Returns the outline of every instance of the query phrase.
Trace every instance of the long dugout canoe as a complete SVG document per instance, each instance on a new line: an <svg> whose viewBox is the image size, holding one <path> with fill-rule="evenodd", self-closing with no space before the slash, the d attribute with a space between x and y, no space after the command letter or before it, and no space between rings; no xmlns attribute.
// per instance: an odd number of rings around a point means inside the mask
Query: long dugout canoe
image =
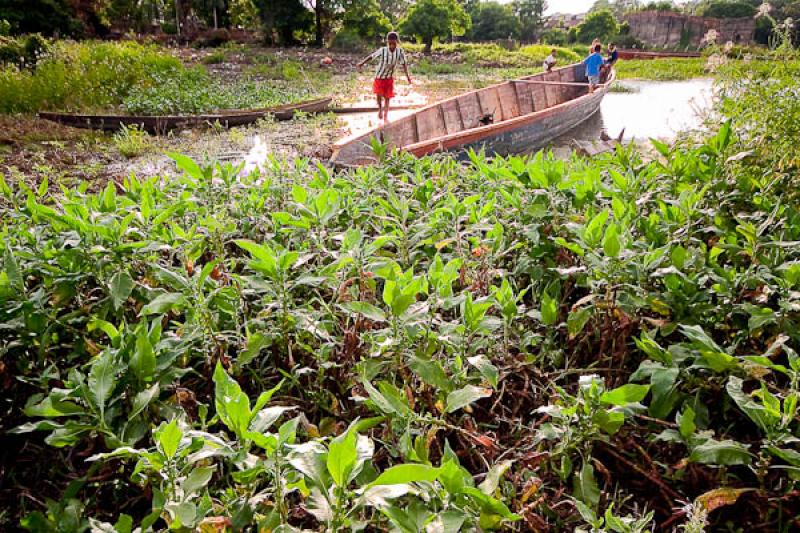
<svg viewBox="0 0 800 533"><path fill-rule="evenodd" d="M292 104L287 104L271 108L244 110L223 110L216 113L195 115L141 115L143 116L104 114L96 115L53 112L39 112L40 118L74 127L115 131L124 126L138 126L150 132L161 133L180 128L190 128L218 123L225 127L233 127L252 123L269 115L273 116L278 120L291 120L297 112L314 113L325 112L333 99L328 97Z"/></svg>
<svg viewBox="0 0 800 533"><path fill-rule="evenodd" d="M420 156L440 151L462 152L470 148L503 155L527 152L542 147L555 138L579 125L598 111L601 101L616 77L613 69L603 84L590 94L583 64L578 63L554 70L468 92L427 106L410 115L341 140L334 145L331 161L338 166L358 166L376 162L370 143L375 138L398 149Z"/></svg>

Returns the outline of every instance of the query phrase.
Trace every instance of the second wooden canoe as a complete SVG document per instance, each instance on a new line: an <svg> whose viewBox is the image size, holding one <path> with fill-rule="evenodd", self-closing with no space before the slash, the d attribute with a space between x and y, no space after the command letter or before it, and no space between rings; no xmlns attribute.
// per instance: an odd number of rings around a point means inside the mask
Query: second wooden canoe
<svg viewBox="0 0 800 533"><path fill-rule="evenodd" d="M376 139L390 146L420 156L439 151L463 152L469 148L502 155L528 152L542 147L555 138L574 128L596 113L604 96L615 79L613 69L607 79L590 94L583 64L578 63L516 80L509 81L466 93L429 105L410 115L341 140L334 145L331 161L338 166L357 166L376 162L370 143Z"/></svg>
<svg viewBox="0 0 800 533"><path fill-rule="evenodd" d="M694 58L701 57L701 54L697 52L652 52L640 50L628 49L618 51L619 58L628 60L635 59L652 59L675 58Z"/></svg>
<svg viewBox="0 0 800 533"><path fill-rule="evenodd" d="M223 110L215 113L195 115L124 115L102 114L98 115L51 112L40 112L38 117L73 127L115 131L123 126L138 126L152 133L163 133L176 129L212 125L219 122L224 128L250 124L271 114L278 120L291 120L296 112L315 113L327 111L332 99L328 97L292 104L287 104L271 108L244 110Z"/></svg>

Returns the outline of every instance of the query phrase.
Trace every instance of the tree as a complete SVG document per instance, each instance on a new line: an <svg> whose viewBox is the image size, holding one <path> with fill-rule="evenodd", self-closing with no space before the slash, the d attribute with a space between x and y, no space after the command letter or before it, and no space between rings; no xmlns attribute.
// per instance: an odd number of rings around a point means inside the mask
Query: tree
<svg viewBox="0 0 800 533"><path fill-rule="evenodd" d="M230 13L231 21L232 25L249 29L255 29L257 26L259 17L258 14L258 10L252 0L231 0Z"/></svg>
<svg viewBox="0 0 800 533"><path fill-rule="evenodd" d="M715 18L734 18L753 17L756 12L756 8L748 3L741 1L715 1L708 5L703 11L703 16Z"/></svg>
<svg viewBox="0 0 800 533"><path fill-rule="evenodd" d="M84 29L71 4L66 0L4 0L0 12L3 18L10 23L12 33L40 33L50 36L58 34L63 35L79 36L84 33Z"/></svg>
<svg viewBox="0 0 800 533"><path fill-rule="evenodd" d="M444 39L454 36L463 35L471 26L471 19L462 6L455 0L419 0L410 8L406 17L401 24L401 30L404 34L413 36L425 43L425 53L430 54L434 39Z"/></svg>
<svg viewBox="0 0 800 533"><path fill-rule="evenodd" d="M297 42L296 33L312 31L314 24L314 18L311 12L297 0L254 0L264 27L265 37L267 44L276 44L289 45Z"/></svg>
<svg viewBox="0 0 800 533"><path fill-rule="evenodd" d="M403 17L407 12L411 3L411 0L378 0L381 12L387 15L392 23L395 23L403 18Z"/></svg>
<svg viewBox="0 0 800 533"><path fill-rule="evenodd" d="M585 43L589 43L596 38L602 41L606 41L618 34L619 30L619 26L615 18L610 10L602 10L589 13L583 22L577 26L577 30L576 34L578 42Z"/></svg>
<svg viewBox="0 0 800 533"><path fill-rule="evenodd" d="M551 45L560 46L565 46L568 42L568 33L562 29L557 28L553 28L546 31L541 34L541 39L542 43Z"/></svg>
<svg viewBox="0 0 800 533"><path fill-rule="evenodd" d="M356 35L363 40L375 41L391 29L391 23L389 19L381 10L377 0L346 0L343 5L342 31L351 34Z"/></svg>
<svg viewBox="0 0 800 533"><path fill-rule="evenodd" d="M465 36L468 40L481 41L486 41L518 37L520 33L520 23L509 4L504 5L494 1L489 1L478 4L474 12L470 12L472 26Z"/></svg>
<svg viewBox="0 0 800 533"><path fill-rule="evenodd" d="M512 5L514 11L520 22L520 36L522 40L529 41L534 41L542 28L544 23L543 13L547 6L546 0L515 0Z"/></svg>

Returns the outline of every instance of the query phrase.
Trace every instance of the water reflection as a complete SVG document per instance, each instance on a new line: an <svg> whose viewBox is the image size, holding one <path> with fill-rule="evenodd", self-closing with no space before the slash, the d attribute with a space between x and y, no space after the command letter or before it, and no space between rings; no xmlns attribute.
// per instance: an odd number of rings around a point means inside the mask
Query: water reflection
<svg viewBox="0 0 800 533"><path fill-rule="evenodd" d="M645 140L651 138L666 140L673 139L679 132L702 128L704 114L709 110L713 101L713 88L711 79L694 79L686 81L667 82L639 81L634 80L621 82L633 92L619 93L615 92L607 94L604 98L599 112L578 127L553 141L552 146L558 148L569 146L573 140L598 140L603 131L611 137L617 137L624 127L626 140Z"/></svg>

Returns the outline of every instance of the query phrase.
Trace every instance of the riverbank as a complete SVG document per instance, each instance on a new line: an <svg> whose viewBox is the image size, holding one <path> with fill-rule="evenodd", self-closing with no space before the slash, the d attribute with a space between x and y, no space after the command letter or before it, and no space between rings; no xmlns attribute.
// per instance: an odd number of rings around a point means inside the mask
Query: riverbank
<svg viewBox="0 0 800 533"><path fill-rule="evenodd" d="M234 161L252 148L257 138L279 156L289 158L304 157L326 159L330 144L356 127L361 128L370 126L371 116L356 117L316 116L279 124L264 121L253 126L226 131L213 129L188 131L157 137L134 132L113 135L65 128L25 115L0 115L0 170L9 180L24 179L36 184L46 175L51 183L86 180L100 186L110 179L119 179L133 172L151 173L172 167L167 152L181 152L203 161L221 160ZM176 57L186 69L203 68L210 78L235 86L247 85L254 94L270 94L270 103L280 102L279 93L294 98L311 94L335 95L337 106L354 105L357 101L372 105L369 93L371 66L358 71L356 65L363 55L311 49L269 49L251 45L230 45L213 50L177 49L147 49L148 57L162 53ZM508 52L496 46L463 45L437 48L431 57L418 52L410 53L411 68L415 83L409 88L403 79L396 84L401 97L413 94L412 104L419 105L503 80L522 76L540 70L541 57L549 47L529 47L516 52ZM706 58L620 61L617 72L622 81L614 91L626 91L625 80L683 80L708 74ZM181 90L169 84L168 95L175 106L187 98L175 96ZM572 50L562 49L560 60L573 62L578 56ZM149 94L156 103L159 91L155 86ZM137 105L147 105L145 100L136 100Z"/></svg>

